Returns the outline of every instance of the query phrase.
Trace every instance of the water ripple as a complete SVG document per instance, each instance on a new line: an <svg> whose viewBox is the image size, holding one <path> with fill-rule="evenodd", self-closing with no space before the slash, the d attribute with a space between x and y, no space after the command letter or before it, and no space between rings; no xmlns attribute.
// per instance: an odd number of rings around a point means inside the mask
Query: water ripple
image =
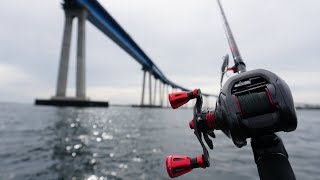
<svg viewBox="0 0 320 180"><path fill-rule="evenodd" d="M168 179L164 163L166 155L173 154L183 154L196 155L202 152L196 138L188 128L188 120L193 115L190 110L147 109L131 108L90 108L86 109L76 108L35 107L28 105L0 105L0 142L6 146L0 146L0 179L84 179L88 180L117 179ZM315 179L320 176L318 168L320 164L319 144L320 135L318 131L320 124L318 119L320 111L298 111L299 125L296 131L288 133L279 133L283 140L289 154L291 163L298 179ZM205 170L195 170L187 175L183 176L183 179L239 179L259 179L250 144L240 149L235 147L231 141L223 133L217 132L217 138L213 140L215 149L209 151L212 165Z"/></svg>

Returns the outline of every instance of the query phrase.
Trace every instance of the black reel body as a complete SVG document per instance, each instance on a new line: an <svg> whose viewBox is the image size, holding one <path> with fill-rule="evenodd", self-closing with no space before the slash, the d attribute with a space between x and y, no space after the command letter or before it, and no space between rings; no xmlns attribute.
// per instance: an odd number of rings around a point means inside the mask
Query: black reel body
<svg viewBox="0 0 320 180"><path fill-rule="evenodd" d="M257 136L280 131L284 131L287 132L295 130L297 126L297 119L295 109L291 92L286 82L272 72L262 69L256 69L239 74L228 79L224 85L219 95L215 112L218 126L228 137L232 138L235 145L239 148L247 144L246 139Z"/></svg>

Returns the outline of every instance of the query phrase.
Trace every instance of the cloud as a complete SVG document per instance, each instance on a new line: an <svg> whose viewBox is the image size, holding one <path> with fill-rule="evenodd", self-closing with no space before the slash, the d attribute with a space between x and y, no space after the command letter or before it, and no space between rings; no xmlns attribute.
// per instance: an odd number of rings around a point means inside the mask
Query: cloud
<svg viewBox="0 0 320 180"><path fill-rule="evenodd" d="M120 0L99 0L111 14L159 67L169 79L180 85L190 88L200 88L209 93L216 93L219 89L221 57L230 51L224 33L220 16L216 2L211 0L196 1L192 0ZM319 7L320 2L315 0L305 1L281 1L272 0L267 2L260 0L226 1L222 0L229 21L244 60L247 64L248 70L258 68L264 68L274 72L284 78L290 84L296 101L320 102L320 98L316 95L319 90L320 81L313 77L319 76L318 68L320 64L317 51L320 46L320 24L312 20L320 15ZM3 75L0 80L1 90L1 100L11 100L31 103L35 97L49 97L54 94L55 88L64 20L64 14L59 1L42 1L38 0L24 1L12 0L3 2L1 7L0 16L4 17L0 31L0 64L9 64L13 69L5 71L13 72L17 71L15 76L25 75L28 79L18 79L8 81ZM139 103L141 90L142 78L141 66L106 36L87 21L87 87L88 97L94 99L105 98L117 103ZM75 71L76 19L74 23L68 82L68 94L74 97L75 77Z"/></svg>
<svg viewBox="0 0 320 180"><path fill-rule="evenodd" d="M110 101L111 104L123 104L121 103L125 102L128 104L137 104L141 102L136 100L140 100L141 96L141 88L139 87L132 87L132 86L129 88L125 87L113 86L114 87L106 86L93 86L95 87L90 87L87 92L93 95L89 97L92 99L96 99Z"/></svg>
<svg viewBox="0 0 320 180"><path fill-rule="evenodd" d="M1 73L0 80L0 87L3 88L7 86L9 87L18 84L23 84L27 81L31 79L30 75L26 74L28 73L23 72L23 70L13 65L7 64L0 64L0 75Z"/></svg>
<svg viewBox="0 0 320 180"><path fill-rule="evenodd" d="M17 66L9 64L0 64L0 93L1 101L5 101L12 102L12 101L21 102L29 101L30 97L48 93L48 91L43 92L45 91L41 88L41 84L45 84L44 83L40 83L38 79L34 77L30 74L26 72L21 68Z"/></svg>

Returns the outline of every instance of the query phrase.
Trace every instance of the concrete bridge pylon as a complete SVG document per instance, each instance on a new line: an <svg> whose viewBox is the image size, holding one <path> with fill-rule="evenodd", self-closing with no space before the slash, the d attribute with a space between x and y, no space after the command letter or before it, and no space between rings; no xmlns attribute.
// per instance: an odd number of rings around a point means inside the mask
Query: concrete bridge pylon
<svg viewBox="0 0 320 180"><path fill-rule="evenodd" d="M60 60L58 70L58 74L56 87L56 91L55 95L48 100L44 100L36 99L35 104L38 105L43 105L66 106L98 106L107 107L109 102L95 101L90 101L86 94L86 37L86 26L87 12L85 8L79 7L68 7L64 6L64 10L65 18L63 34L61 49L60 54ZM76 67L76 83L75 85L76 89L75 96L71 97L66 96L68 76L70 54L71 42L72 35L73 21L76 18L78 21L77 26Z"/></svg>

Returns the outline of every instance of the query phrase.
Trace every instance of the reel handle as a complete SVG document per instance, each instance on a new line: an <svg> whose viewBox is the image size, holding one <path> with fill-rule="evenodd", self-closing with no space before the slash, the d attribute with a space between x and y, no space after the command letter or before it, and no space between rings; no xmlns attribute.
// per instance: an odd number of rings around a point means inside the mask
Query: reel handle
<svg viewBox="0 0 320 180"><path fill-rule="evenodd" d="M191 171L192 169L202 167L200 168L205 168L207 167L204 162L204 159L202 154L200 154L200 155L194 158L190 158L189 156L179 155L173 155L167 156L166 161L166 167L168 175L172 178L174 178L187 173Z"/></svg>
<svg viewBox="0 0 320 180"><path fill-rule="evenodd" d="M169 100L170 104L173 109L179 108L181 106L185 104L191 99L193 99L197 97L198 95L198 89L195 89L195 90L187 92L183 91L179 92L175 92L168 95Z"/></svg>

